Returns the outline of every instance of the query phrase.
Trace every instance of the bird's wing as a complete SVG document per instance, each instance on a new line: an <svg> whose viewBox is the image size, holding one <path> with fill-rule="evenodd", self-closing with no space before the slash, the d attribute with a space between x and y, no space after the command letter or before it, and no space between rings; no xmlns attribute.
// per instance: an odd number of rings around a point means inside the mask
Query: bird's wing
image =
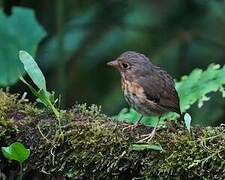
<svg viewBox="0 0 225 180"><path fill-rule="evenodd" d="M140 76L139 83L144 90L144 93L148 99L148 100L152 101L156 103L160 106L168 110L169 111L176 112L181 115L179 104L179 99L175 86L174 82L170 75L165 71L164 71L157 67L157 73L154 73L154 75L150 75L148 74Z"/></svg>

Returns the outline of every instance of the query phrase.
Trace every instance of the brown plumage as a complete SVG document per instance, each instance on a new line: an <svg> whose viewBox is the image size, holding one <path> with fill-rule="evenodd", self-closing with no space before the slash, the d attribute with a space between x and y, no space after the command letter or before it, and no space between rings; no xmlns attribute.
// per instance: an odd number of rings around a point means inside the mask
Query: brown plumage
<svg viewBox="0 0 225 180"><path fill-rule="evenodd" d="M142 54L130 51L124 53L120 56L114 61L108 63L108 64L117 68L121 74L122 88L125 98L129 105L142 114L147 116L154 115L161 115L167 112L175 112L181 115L179 104L179 98L175 86L174 82L171 76L167 72L163 70L159 67L152 64L147 57Z"/></svg>
<svg viewBox="0 0 225 180"><path fill-rule="evenodd" d="M174 82L172 78L168 73L157 66L152 64L146 56L140 53L132 51L128 51L120 55L116 60L106 63L109 65L115 67L120 71L121 77L122 89L126 100L130 106L143 115L148 116L156 115L160 116L168 112L175 112L181 114L179 103L179 98L175 86Z"/></svg>

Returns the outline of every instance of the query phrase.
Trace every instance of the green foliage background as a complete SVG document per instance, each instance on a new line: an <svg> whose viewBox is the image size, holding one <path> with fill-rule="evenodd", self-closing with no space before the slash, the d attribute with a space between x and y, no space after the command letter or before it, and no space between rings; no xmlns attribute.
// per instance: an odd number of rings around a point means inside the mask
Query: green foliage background
<svg viewBox="0 0 225 180"><path fill-rule="evenodd" d="M10 85L14 83L18 80L18 76L23 74L24 72L23 68L18 60L18 51L21 49L25 49L34 55L36 53L38 42L45 36L45 32L35 19L33 11L28 9L22 8L13 8L12 15L7 17L1 10L0 13L0 23L1 21L0 30L0 35L1 39L0 48L0 72L2 72L0 78L0 86L6 86Z"/></svg>
<svg viewBox="0 0 225 180"><path fill-rule="evenodd" d="M37 46L36 60L47 78L48 89L57 90L62 96L61 105L68 108L77 101L97 104L102 106L103 112L112 115L117 114L122 108L127 107L120 89L120 80L119 73L106 66L106 62L117 57L126 50L134 50L144 53L150 57L151 61L165 69L178 81L182 76L190 74L196 68L206 69L211 63L224 65L225 59L225 2L221 0L216 1L196 0L184 1L186 0L162 1L155 0L149 1L112 1L108 0L102 1L88 1L58 0L53 2L41 0L37 1L22 0L18 1L9 1L5 0L0 5L1 16L8 16L8 18L19 17L14 10L16 5L20 7L19 11L25 14L24 21L18 20L16 24L11 25L9 19L0 22L0 66L1 74L0 79L10 71L2 66L5 62L10 67L14 68L12 72L14 73L12 84L17 79L15 67L19 61L15 61L13 56L18 56L13 52L23 49L34 55ZM206 96L212 97L199 109L197 102L189 110L194 122L203 125L214 125L225 122L225 102L220 93L211 93ZM193 79L189 78L190 85L195 82L205 86L212 86L203 80L208 77L214 78L213 72L204 77L200 75ZM18 92L29 91L22 83L18 82L10 88L10 92ZM24 47L14 41L16 36L22 42L28 41ZM182 88L182 93L191 92L194 98L198 92L194 92ZM10 39L5 35L13 30L14 37ZM32 17L31 13L35 14L35 22L26 20ZM6 42L14 47L11 52L6 46ZM19 31L21 23L22 22L25 35ZM39 32L34 41L32 35ZM7 84L2 82L1 87ZM200 72L196 69L193 73Z"/></svg>

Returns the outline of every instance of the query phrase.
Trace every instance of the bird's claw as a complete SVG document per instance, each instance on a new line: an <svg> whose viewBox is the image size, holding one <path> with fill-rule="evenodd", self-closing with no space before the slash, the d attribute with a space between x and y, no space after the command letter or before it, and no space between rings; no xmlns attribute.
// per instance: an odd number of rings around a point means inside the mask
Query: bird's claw
<svg viewBox="0 0 225 180"><path fill-rule="evenodd" d="M122 131L129 130L127 129L132 130L133 130L139 127L141 125L139 124L133 124L131 125L129 124L124 125L127 126L123 128Z"/></svg>
<svg viewBox="0 0 225 180"><path fill-rule="evenodd" d="M141 136L142 137L146 137L142 139L137 142L138 143L149 142L154 138L156 133L156 129L154 128L150 134L146 134Z"/></svg>

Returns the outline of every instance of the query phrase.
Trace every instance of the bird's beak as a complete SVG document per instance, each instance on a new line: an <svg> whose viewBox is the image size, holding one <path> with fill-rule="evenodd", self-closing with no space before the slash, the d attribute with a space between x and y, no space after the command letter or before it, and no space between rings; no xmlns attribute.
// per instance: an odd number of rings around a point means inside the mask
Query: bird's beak
<svg viewBox="0 0 225 180"><path fill-rule="evenodd" d="M119 65L117 60L115 60L108 62L107 65L110 66L117 68L118 68Z"/></svg>

